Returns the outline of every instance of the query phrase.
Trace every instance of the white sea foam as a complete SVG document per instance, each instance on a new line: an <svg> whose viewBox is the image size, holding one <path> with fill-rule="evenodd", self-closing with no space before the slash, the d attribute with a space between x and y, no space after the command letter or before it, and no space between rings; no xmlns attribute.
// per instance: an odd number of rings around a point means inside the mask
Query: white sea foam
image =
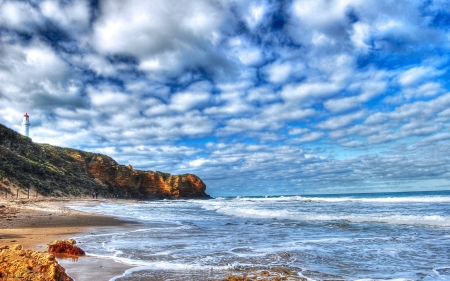
<svg viewBox="0 0 450 281"><path fill-rule="evenodd" d="M450 196L420 196L398 197L364 198L366 197L319 197L297 196L280 196L278 197L264 197L259 198L253 197L237 197L231 200L232 201L262 202L264 201L268 202L273 201L273 202L286 201L302 201L311 202L309 201L318 202L344 202L348 201L359 202L369 202L392 203L433 203L450 203Z"/></svg>
<svg viewBox="0 0 450 281"><path fill-rule="evenodd" d="M412 279L403 278L389 279L374 279L368 278L370 279L365 278L363 279L359 279L354 281L416 281Z"/></svg>
<svg viewBox="0 0 450 281"><path fill-rule="evenodd" d="M211 211L228 216L253 219L270 219L298 221L310 222L341 221L346 221L356 223L372 222L377 223L385 223L392 224L440 226L450 227L450 215L438 214L402 214L395 211L378 213L362 213L338 211L332 209L328 212L323 211L314 213L314 209L310 208L306 210L297 210L294 205L287 209L273 208L273 204L268 202L261 204L246 200L243 202L237 202L234 200L225 202L221 201L211 200L212 201L198 202L194 204L200 204L204 210ZM183 229L189 229L193 227L174 220L169 221L165 218L163 213L159 218L154 213L142 214L139 209L134 212L130 212L119 217L126 219L132 219L145 222L150 220L173 224L172 228ZM104 209L98 208L95 212L104 214L117 215L118 210L114 210L110 208ZM75 209L86 210L84 207ZM266 200L264 197L260 199ZM162 226L166 228L169 226Z"/></svg>
<svg viewBox="0 0 450 281"><path fill-rule="evenodd" d="M116 276L110 279L110 281L114 281L120 278L125 277L137 272L144 271L166 270L175 271L185 271L189 270L208 271L214 270L218 271L222 271L231 269L235 267L233 264L225 266L207 266L207 267L199 265L189 265L177 263L161 262L155 262L151 263L146 263L146 265L140 265L127 270L120 276ZM125 262L125 263L131 265L137 265L136 261ZM113 259L119 262L123 262L123 260Z"/></svg>
<svg viewBox="0 0 450 281"><path fill-rule="evenodd" d="M221 198L210 200L197 200L142 202L130 205L106 204L78 207L82 210L120 216L131 219L140 218L146 226L139 230L102 236L94 235L80 239L80 245L86 246L87 252L128 264L134 267L122 276L147 276L145 271L160 271L153 274L167 274L174 280L181 270L201 275L205 269L220 270L235 269L243 265L254 267L271 264L308 268L326 273L349 276L349 280L370 281L394 280L399 281L414 280L418 274L427 274L423 281L449 281L450 271L446 266L450 221L449 196L419 196L399 198L318 198L295 196L259 198ZM339 271L345 263L345 270ZM389 272L397 272L393 277ZM120 280L119 276L110 280Z"/></svg>
<svg viewBox="0 0 450 281"><path fill-rule="evenodd" d="M386 203L450 203L450 197L434 196L425 196L421 197L398 197L376 198L354 198L350 197L336 198L323 198L313 197L315 198L302 197L298 200L308 201L327 202L343 202L347 201L358 202Z"/></svg>
<svg viewBox="0 0 450 281"><path fill-rule="evenodd" d="M258 209L246 208L229 208L224 207L216 209L216 212L227 215L245 218L249 218L260 219L264 218L269 219L277 219L284 220L282 219L297 221L346 221L358 223L367 222L374 222L394 224L420 225L443 226L450 226L450 218L437 215L407 215L393 214L389 215L383 214L378 215L376 214L353 214L349 215L335 214L325 214L297 213L293 211L281 210Z"/></svg>

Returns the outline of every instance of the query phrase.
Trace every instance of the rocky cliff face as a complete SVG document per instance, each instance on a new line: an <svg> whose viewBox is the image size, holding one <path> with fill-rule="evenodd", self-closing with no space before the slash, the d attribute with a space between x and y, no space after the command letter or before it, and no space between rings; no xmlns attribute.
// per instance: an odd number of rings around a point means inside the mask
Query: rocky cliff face
<svg viewBox="0 0 450 281"><path fill-rule="evenodd" d="M67 148L35 143L30 139L0 124L0 192L14 194L19 190L22 194L32 190L32 197L36 193L45 196L82 196L98 192L100 196L110 197L152 199L203 198L210 198L205 192L206 187L200 178L192 174L174 175L167 173L135 170L130 166L119 165L114 159L105 155Z"/></svg>

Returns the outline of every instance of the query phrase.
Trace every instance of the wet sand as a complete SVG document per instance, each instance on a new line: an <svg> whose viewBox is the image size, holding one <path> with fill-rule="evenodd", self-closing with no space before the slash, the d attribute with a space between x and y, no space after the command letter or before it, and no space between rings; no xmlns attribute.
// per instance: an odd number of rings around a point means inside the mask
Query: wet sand
<svg viewBox="0 0 450 281"><path fill-rule="evenodd" d="M21 244L23 248L43 252L47 251L47 246L55 240L67 239L87 234L95 235L104 233L115 232L127 229L139 228L139 223L121 220L115 217L86 213L69 209L65 206L72 204L98 204L107 200L73 200L51 199L30 199L8 200L0 199L0 247L4 245ZM87 256L81 258L76 261L59 259L60 264L66 268L66 272L77 281L90 280L108 280L113 277L121 274L131 267L111 260Z"/></svg>

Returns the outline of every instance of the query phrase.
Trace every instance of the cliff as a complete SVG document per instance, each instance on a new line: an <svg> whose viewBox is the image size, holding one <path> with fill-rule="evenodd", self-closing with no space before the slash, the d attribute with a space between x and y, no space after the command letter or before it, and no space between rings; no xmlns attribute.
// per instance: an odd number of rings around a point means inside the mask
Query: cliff
<svg viewBox="0 0 450 281"><path fill-rule="evenodd" d="M79 150L35 143L30 139L0 124L0 197L3 197L5 193L15 197L18 191L20 196L30 193L34 197L36 193L42 196L85 196L97 192L104 197L111 197L147 199L210 198L205 192L206 186L199 177L192 174L174 175L167 173L135 170L130 166L119 165L115 160L108 156Z"/></svg>

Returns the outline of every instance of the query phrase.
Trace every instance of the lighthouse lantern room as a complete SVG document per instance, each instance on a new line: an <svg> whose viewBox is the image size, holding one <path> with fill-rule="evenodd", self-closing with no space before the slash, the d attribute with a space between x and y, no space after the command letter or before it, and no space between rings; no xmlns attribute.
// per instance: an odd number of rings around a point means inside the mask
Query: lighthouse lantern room
<svg viewBox="0 0 450 281"><path fill-rule="evenodd" d="M29 137L29 126L30 128L29 116L26 112L24 116L23 115L22 125L21 123L22 127L22 134L28 137Z"/></svg>

